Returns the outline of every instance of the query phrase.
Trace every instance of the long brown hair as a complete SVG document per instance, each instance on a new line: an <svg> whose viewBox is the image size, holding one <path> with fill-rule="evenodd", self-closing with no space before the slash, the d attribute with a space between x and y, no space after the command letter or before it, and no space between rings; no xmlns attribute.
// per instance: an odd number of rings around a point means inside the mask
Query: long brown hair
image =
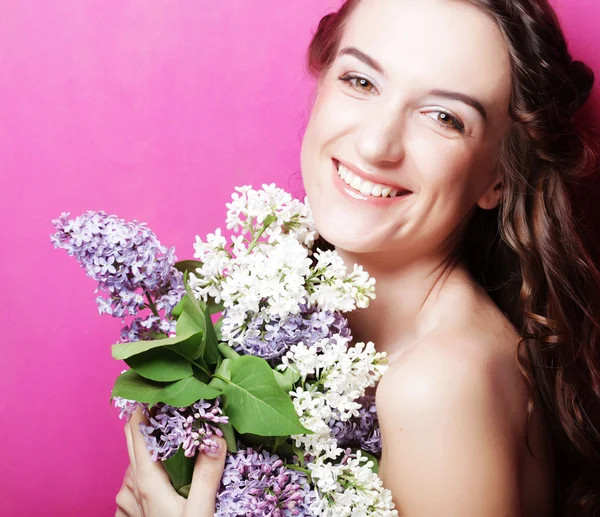
<svg viewBox="0 0 600 517"><path fill-rule="evenodd" d="M584 63L572 59L556 14L546 0L463 0L475 5L495 19L505 38L511 58L512 91L509 113L514 124L501 143L498 164L503 172L503 202L497 210L478 210L471 221L462 244L464 256L472 274L521 333L517 359L522 372L539 397L551 427L557 458L557 488L556 515L563 517L600 517L600 327L597 318L600 313L600 273L593 260L572 206L572 189L594 171L600 154L595 141L574 116L589 97L594 81L594 74ZM360 0L347 0L339 10L322 18L310 44L307 55L308 70L318 78L333 63L346 22Z"/></svg>

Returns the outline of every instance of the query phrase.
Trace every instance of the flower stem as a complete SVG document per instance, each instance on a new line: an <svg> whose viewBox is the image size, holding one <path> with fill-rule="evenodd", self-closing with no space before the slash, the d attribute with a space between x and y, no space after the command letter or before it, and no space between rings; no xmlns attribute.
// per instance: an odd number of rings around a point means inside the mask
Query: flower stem
<svg viewBox="0 0 600 517"><path fill-rule="evenodd" d="M257 243L260 238L266 230L271 224L277 220L276 216L270 215L264 220L263 225L259 232L255 235L247 251L248 255L250 253Z"/></svg>
<svg viewBox="0 0 600 517"><path fill-rule="evenodd" d="M154 316L159 317L159 315L155 304L149 292L146 288L143 288L144 292L148 301L148 306L151 310L154 315Z"/></svg>
<svg viewBox="0 0 600 517"><path fill-rule="evenodd" d="M297 465L291 464L286 464L285 467L294 470L304 473L310 480L311 478L311 474L309 469L301 467Z"/></svg>

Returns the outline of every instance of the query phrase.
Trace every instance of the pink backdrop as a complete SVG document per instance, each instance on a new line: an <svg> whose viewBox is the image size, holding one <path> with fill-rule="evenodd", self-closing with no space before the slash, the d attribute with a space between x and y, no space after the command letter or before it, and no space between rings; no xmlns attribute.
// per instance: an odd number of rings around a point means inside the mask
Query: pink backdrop
<svg viewBox="0 0 600 517"><path fill-rule="evenodd" d="M321 15L338 5L340 0L226 0L218 3L201 0L135 0L108 2L101 0L0 0L0 239L2 250L0 311L6 335L0 346L0 384L3 401L0 482L0 516L114 516L114 501L127 461L122 425L109 404L110 388L122 365L111 359L109 345L117 340L120 321L98 316L94 298L95 284L64 251L55 251L49 242L50 220L66 210L76 216L89 208L147 222L164 244L175 245L180 258L191 257L194 237L222 224L226 202L235 185L275 181L297 193L300 189L299 152L312 84L304 69L304 51ZM555 0L575 53L600 71L599 3L595 0ZM597 88L587 115L597 116L598 94Z"/></svg>

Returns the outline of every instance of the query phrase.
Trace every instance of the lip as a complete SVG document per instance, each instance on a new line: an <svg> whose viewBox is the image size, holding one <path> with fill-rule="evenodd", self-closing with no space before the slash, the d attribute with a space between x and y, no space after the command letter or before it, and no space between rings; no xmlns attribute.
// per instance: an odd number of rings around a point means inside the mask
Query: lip
<svg viewBox="0 0 600 517"><path fill-rule="evenodd" d="M333 179L336 186L343 195L357 201L377 206L386 206L392 203L397 203L411 197L412 191L408 191L409 193L401 196L391 197L377 197L360 193L347 185L338 174L337 159L332 160L334 178ZM400 189L401 187L394 187ZM343 162L339 162L341 163L346 164Z"/></svg>
<svg viewBox="0 0 600 517"><path fill-rule="evenodd" d="M345 166L345 167L365 181L369 181L383 185L391 187L398 190L405 191L412 193L412 191L404 186L389 182L389 179L376 173L368 173L359 167L346 161L335 158L332 158L337 172L337 164L339 163Z"/></svg>

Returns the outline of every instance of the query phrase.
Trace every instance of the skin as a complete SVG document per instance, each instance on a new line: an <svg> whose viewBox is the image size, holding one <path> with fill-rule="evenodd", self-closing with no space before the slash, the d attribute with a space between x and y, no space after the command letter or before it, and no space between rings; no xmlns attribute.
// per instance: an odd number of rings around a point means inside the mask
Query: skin
<svg viewBox="0 0 600 517"><path fill-rule="evenodd" d="M515 355L519 334L468 273L455 249L475 208L492 209L502 202L502 177L495 165L499 141L510 128L508 109L511 88L510 61L504 38L493 20L470 4L449 0L363 0L348 20L339 49L358 49L380 65L380 72L351 53L339 54L330 68L321 75L301 151L303 179L319 231L350 266L361 263L377 281L377 297L368 308L348 314L355 341L372 341L389 356L390 367L377 388L377 403L383 442L380 476L393 495L399 514L408 517L543 517L552 515L553 460L547 427L536 405L528 420L526 408L531 392L518 370ZM131 464L118 497L117 517L212 515L224 457L198 456L191 498L186 502L173 491L161 467L151 462L140 434L134 432L141 418L139 414L125 427ZM352 198L339 187L334 159L348 162L383 183L402 185L412 192L407 198L377 205ZM428 94L433 89L456 91L475 98L485 107L486 117L462 101ZM342 79L356 73L367 81Z"/></svg>
<svg viewBox="0 0 600 517"><path fill-rule="evenodd" d="M139 407L125 427L125 432L130 463L125 473L123 483L116 497L117 508L115 517L214 517L216 494L224 468L226 453L226 445L224 440L217 438L220 446L216 455L199 454L195 464L189 496L186 500L174 490L164 469L160 463L153 462L147 450L143 436L139 431L139 423L147 422Z"/></svg>
<svg viewBox="0 0 600 517"><path fill-rule="evenodd" d="M301 152L303 179L319 232L334 245L347 264L361 263L377 281L377 299L366 309L348 314L355 341L374 341L378 349L389 354L390 366L376 390L383 445L380 477L392 493L400 514L408 517L467 516L489 517L550 515L552 506L553 462L547 426L536 406L529 421L525 410L531 393L517 367L515 352L520 335L471 276L455 250L475 208L492 209L502 202L502 177L495 165L500 140L510 128L508 113L511 88L510 61L506 44L494 20L469 3L444 0L363 0L352 14L344 30L336 59L321 77ZM406 199L376 204L356 199L339 186L335 160L352 164L377 182L403 186L412 192ZM474 96L485 107L486 117L466 103L428 94L436 88ZM377 62L375 66L341 49L356 48ZM348 74L361 76L347 82ZM440 114L444 110L456 120Z"/></svg>

